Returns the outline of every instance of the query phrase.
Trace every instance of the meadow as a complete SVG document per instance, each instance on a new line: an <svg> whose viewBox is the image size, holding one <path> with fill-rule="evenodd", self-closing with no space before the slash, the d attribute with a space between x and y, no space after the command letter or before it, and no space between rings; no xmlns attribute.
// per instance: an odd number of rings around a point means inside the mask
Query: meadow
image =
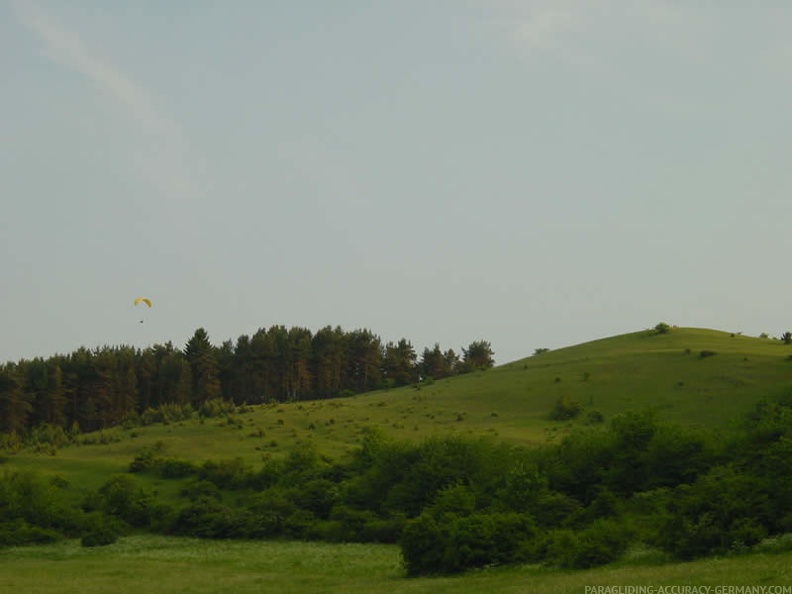
<svg viewBox="0 0 792 594"><path fill-rule="evenodd" d="M792 553L763 553L683 563L657 564L657 560L635 557L616 565L584 571L551 570L532 565L478 570L454 577L406 578L400 562L399 548L393 545L214 541L148 536L129 536L108 547L86 549L73 542L5 550L0 557L0 592L32 594L136 594L140 592L198 594L222 592L248 593L277 592L285 594L315 592L369 593L386 591L391 594L500 592L505 593L540 592L550 594L585 594L585 587L764 586L792 586Z"/></svg>

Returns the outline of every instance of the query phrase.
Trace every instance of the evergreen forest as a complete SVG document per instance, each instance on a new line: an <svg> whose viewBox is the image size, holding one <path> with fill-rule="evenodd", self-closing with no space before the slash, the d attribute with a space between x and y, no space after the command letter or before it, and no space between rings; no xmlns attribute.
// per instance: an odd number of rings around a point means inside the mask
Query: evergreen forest
<svg viewBox="0 0 792 594"><path fill-rule="evenodd" d="M69 354L6 363L0 367L0 431L25 435L35 428L44 425L85 432L108 428L168 405L199 407L205 402L220 400L238 405L334 398L384 388L404 386L427 378L437 379L494 366L494 354L488 341L474 341L458 355L453 349L442 351L438 343L418 354L409 339L385 343L369 330L346 331L328 326L313 333L308 328L274 326L214 347L204 328L198 328L182 350L170 343L139 349L128 346L107 346L90 349L83 347Z"/></svg>

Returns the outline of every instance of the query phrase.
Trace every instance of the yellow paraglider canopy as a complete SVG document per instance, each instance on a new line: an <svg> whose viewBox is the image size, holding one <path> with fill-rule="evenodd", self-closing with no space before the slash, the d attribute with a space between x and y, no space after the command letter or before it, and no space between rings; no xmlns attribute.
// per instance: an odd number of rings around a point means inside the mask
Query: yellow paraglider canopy
<svg viewBox="0 0 792 594"><path fill-rule="evenodd" d="M152 303L150 299L143 297L139 297L134 300L134 305L137 305L136 306L141 303L145 303L150 309L152 307Z"/></svg>

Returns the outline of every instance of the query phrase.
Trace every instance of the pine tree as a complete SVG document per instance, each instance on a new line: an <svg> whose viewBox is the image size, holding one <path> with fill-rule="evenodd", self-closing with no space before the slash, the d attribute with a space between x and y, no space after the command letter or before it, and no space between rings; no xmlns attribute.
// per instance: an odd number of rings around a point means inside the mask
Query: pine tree
<svg viewBox="0 0 792 594"><path fill-rule="evenodd" d="M467 349L463 349L463 359L465 368L469 371L476 369L486 369L494 366L494 354L488 341L480 340L472 342Z"/></svg>
<svg viewBox="0 0 792 594"><path fill-rule="evenodd" d="M18 370L16 365L9 363L0 368L0 431L24 434L27 429L28 416L32 410L31 404L26 397Z"/></svg>
<svg viewBox="0 0 792 594"><path fill-rule="evenodd" d="M214 350L209 340L208 334L204 328L198 328L186 345L184 351L185 356L190 366L192 377L192 405L198 405L209 400L221 398L220 384L218 376L218 368Z"/></svg>

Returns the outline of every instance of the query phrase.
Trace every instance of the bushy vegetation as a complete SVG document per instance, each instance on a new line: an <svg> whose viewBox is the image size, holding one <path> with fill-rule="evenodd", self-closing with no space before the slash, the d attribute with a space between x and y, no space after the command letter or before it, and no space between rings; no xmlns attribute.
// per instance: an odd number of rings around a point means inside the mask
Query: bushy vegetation
<svg viewBox="0 0 792 594"><path fill-rule="evenodd" d="M583 425L554 444L527 450L480 437L438 436L418 442L394 441L378 429L368 429L352 458L339 463L324 457L310 440L300 441L285 458L267 458L256 468L239 458L193 462L167 456L163 443L143 448L130 462L129 473L113 476L76 504L64 498L62 480L46 482L30 474L6 472L0 482L0 545L48 542L60 538L80 537L84 546L107 545L133 530L208 538L324 540L331 542L399 542L407 572L412 575L451 573L473 568L527 561L565 568L586 568L613 562L633 545L655 547L678 559L741 552L768 542L783 542L783 534L792 532L792 391L762 401L734 431L715 433L663 423L651 412L627 412L600 426ZM166 504L140 485L139 476L153 474L159 481L180 481L180 502Z"/></svg>
<svg viewBox="0 0 792 594"><path fill-rule="evenodd" d="M558 421L570 420L578 416L583 411L583 406L578 402L566 396L561 396L556 402L550 413L550 419Z"/></svg>

